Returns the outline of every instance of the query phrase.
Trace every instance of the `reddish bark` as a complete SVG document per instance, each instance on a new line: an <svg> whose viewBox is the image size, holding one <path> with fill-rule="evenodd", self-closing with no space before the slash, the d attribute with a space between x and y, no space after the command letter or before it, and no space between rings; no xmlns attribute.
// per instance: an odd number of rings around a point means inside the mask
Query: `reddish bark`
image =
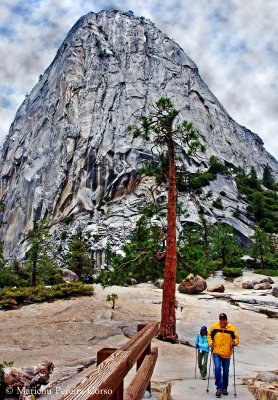
<svg viewBox="0 0 278 400"><path fill-rule="evenodd" d="M169 168L168 185L168 204L167 227L166 258L165 262L164 277L163 293L160 330L157 337L162 340L172 342L178 342L178 337L176 333L176 328L175 303L177 261L176 234L176 170L174 154L174 146L172 136L170 131L167 139Z"/></svg>

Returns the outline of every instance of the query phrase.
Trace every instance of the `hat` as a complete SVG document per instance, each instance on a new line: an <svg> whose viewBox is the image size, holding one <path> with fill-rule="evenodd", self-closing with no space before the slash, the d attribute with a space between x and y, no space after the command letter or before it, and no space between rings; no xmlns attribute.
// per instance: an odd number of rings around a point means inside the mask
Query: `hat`
<svg viewBox="0 0 278 400"><path fill-rule="evenodd" d="M201 331L207 331L207 327L206 326L202 326L200 330Z"/></svg>
<svg viewBox="0 0 278 400"><path fill-rule="evenodd" d="M225 313L221 313L219 316L219 320L227 320L227 315Z"/></svg>

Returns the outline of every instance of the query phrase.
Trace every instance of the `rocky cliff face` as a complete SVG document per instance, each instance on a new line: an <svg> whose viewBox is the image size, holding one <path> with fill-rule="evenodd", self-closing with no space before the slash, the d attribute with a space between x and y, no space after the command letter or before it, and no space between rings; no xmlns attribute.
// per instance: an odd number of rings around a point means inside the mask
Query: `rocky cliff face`
<svg viewBox="0 0 278 400"><path fill-rule="evenodd" d="M278 172L278 163L263 147L262 140L255 134L233 121L202 80L196 66L180 47L159 30L148 20L136 18L131 14L114 11L104 11L97 14L90 13L80 19L72 28L51 64L19 109L2 150L0 165L0 195L6 206L4 218L7 222L2 232L6 255L11 256L18 254L25 230L32 228L35 221L48 216L53 220L53 231L57 236L65 216L73 216L72 229L80 224L93 251L101 253L109 238L113 246L119 247L138 218L137 206L145 196L149 196L150 178L139 178L138 169L143 161L152 157L150 145L139 139L133 139L127 130L128 125L136 122L138 116L147 113L153 103L162 95L172 98L176 108L181 110L180 118L192 121L201 134L207 149L204 161L188 160L188 166L191 171L205 168L210 155L215 154L224 162L249 170L251 166L255 166L259 176L265 164L269 164L277 178ZM220 217L234 226L247 237L251 231L247 221L238 221L231 215L237 204L244 209L244 203L238 204L237 189L233 179L222 177L210 184L215 198L222 189L227 193L225 214L211 208L211 204L202 203L210 220ZM184 195L183 200L190 211L189 219L198 220L197 205L201 200ZM156 196L166 196L162 190Z"/></svg>

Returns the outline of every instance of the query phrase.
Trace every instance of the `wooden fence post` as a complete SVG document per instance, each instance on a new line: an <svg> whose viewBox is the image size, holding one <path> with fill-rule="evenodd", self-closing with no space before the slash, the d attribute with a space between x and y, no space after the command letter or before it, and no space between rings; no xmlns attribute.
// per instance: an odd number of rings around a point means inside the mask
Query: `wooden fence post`
<svg viewBox="0 0 278 400"><path fill-rule="evenodd" d="M150 343L146 348L144 352L138 360L137 363L137 370L139 369L144 360L145 356L150 354L151 352L151 341ZM143 329L147 324L138 324L137 329L137 331L139 331ZM146 390L150 392L151 394L151 382L149 382L146 388Z"/></svg>
<svg viewBox="0 0 278 400"><path fill-rule="evenodd" d="M147 386L150 381L155 365L157 359L158 353L158 348L154 347L151 352L151 354L146 356L144 360L136 374L133 378L125 392L124 400L139 400L143 398L145 390L147 389Z"/></svg>
<svg viewBox="0 0 278 400"><path fill-rule="evenodd" d="M117 348L103 348L97 352L97 366L100 364L107 358L117 350ZM123 400L124 383L122 380L119 385L117 389L113 394L110 399L113 400Z"/></svg>

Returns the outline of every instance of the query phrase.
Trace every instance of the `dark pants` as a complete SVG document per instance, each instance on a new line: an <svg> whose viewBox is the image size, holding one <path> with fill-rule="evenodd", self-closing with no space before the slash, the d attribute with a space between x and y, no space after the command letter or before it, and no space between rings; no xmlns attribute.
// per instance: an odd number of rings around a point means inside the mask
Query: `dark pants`
<svg viewBox="0 0 278 400"><path fill-rule="evenodd" d="M202 351L202 353L199 349L198 354L198 366L200 371L201 377L206 377L207 373L207 364L209 352Z"/></svg>
<svg viewBox="0 0 278 400"><path fill-rule="evenodd" d="M215 380L216 388L221 390L226 389L227 389L228 385L229 374L230 358L225 358L221 357L217 354L213 353L214 365L215 376Z"/></svg>

